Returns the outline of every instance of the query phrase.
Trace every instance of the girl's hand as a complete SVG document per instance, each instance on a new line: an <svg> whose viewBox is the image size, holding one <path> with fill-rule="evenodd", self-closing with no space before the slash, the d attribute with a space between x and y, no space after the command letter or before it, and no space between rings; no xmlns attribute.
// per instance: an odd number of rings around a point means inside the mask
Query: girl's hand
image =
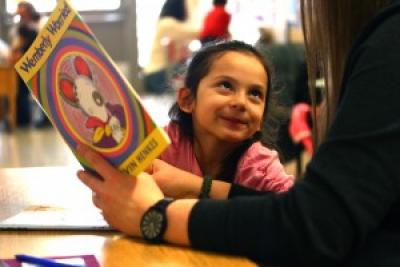
<svg viewBox="0 0 400 267"><path fill-rule="evenodd" d="M81 181L93 191L93 202L95 206L102 210L103 215L105 219L112 227L121 231L129 235L137 236L141 236L140 229L140 221L145 211L159 200L163 198L163 194L153 179L149 174L143 173L135 177L130 176L122 173L103 159L101 156L86 146L80 145L77 148L77 153L87 161L101 177L103 180L87 171L79 171L78 176Z"/></svg>
<svg viewBox="0 0 400 267"><path fill-rule="evenodd" d="M155 159L152 164L147 171L151 174L164 194L170 197L175 198L198 198L201 188L203 178L177 168L159 159Z"/></svg>

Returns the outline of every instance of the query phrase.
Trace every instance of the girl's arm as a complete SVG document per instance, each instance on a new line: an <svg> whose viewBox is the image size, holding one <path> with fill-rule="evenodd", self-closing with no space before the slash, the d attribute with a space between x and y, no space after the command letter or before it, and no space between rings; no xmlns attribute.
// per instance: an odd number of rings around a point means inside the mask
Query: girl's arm
<svg viewBox="0 0 400 267"><path fill-rule="evenodd" d="M202 187L203 178L175 167L161 160L156 159L148 170L149 173L152 174L154 179L165 195L175 198L198 198ZM213 199L227 199L231 187L230 183L217 180L213 180L210 192L209 197Z"/></svg>
<svg viewBox="0 0 400 267"><path fill-rule="evenodd" d="M165 195L175 198L198 198L200 194L203 178L175 167L161 160L156 159L148 170L149 173L152 174L154 179ZM232 184L227 182L213 179L212 183L209 198L214 199L224 199L241 196L249 196L264 195L267 193L273 191L258 191L254 189L236 184Z"/></svg>

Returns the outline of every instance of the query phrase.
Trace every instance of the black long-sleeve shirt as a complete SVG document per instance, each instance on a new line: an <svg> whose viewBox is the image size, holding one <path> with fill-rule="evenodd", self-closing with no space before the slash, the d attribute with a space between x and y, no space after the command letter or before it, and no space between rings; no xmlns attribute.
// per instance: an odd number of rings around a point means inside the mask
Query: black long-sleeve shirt
<svg viewBox="0 0 400 267"><path fill-rule="evenodd" d="M189 219L189 236L192 246L197 248L244 255L258 261L281 266L400 266L400 4L400 0L395 0L390 6L377 16L355 43L351 51L347 62L342 85L342 94L336 117L326 140L320 147L308 166L303 180L299 182L286 194L268 194L261 196L247 196L249 192L233 186L230 193L231 198L225 201L207 200L200 201L194 206Z"/></svg>

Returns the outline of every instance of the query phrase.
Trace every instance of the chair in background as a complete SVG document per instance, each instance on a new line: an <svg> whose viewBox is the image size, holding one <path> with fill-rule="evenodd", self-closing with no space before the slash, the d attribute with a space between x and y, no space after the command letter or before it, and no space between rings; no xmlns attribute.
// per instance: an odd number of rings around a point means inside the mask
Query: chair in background
<svg viewBox="0 0 400 267"><path fill-rule="evenodd" d="M302 167L303 163L301 158L303 150L302 145L294 143L291 138L288 130L291 111L292 107L297 103L307 101L298 98L302 95L307 94L307 78L305 62L305 49L303 44L299 43L258 43L257 48L267 61L271 63L274 75L271 89L278 92L279 103L288 110L286 118L281 118L282 123L279 129L277 142L282 162L287 163L296 159L296 174L299 178L303 172Z"/></svg>

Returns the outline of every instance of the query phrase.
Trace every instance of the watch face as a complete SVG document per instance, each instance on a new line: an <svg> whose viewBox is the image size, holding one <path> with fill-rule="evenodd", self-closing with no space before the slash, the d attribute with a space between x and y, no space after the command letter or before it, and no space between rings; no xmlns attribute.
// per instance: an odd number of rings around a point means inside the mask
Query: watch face
<svg viewBox="0 0 400 267"><path fill-rule="evenodd" d="M156 210L149 210L144 216L142 221L141 224L141 228L143 236L147 239L153 239L159 237L161 230L162 232L163 222L164 218L160 212Z"/></svg>

